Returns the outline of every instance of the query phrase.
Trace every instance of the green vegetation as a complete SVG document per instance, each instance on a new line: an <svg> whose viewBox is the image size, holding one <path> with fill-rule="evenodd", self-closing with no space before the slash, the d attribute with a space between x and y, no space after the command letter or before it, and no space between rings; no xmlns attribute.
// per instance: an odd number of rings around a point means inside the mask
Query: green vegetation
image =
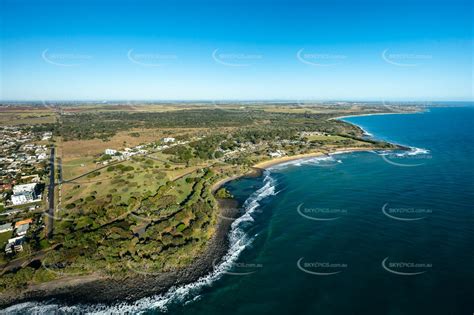
<svg viewBox="0 0 474 315"><path fill-rule="evenodd" d="M392 148L390 144L364 139L361 129L344 122L330 119L342 113L325 109L322 113L313 108L304 109L278 106L270 110L258 106L248 107L243 110L232 108L225 110L202 106L196 106L183 110L170 110L159 112L128 112L124 110L81 110L60 117L60 123L48 125L48 129L64 141L95 139L109 140L120 131L129 132L130 136L140 139L147 129L161 129L161 133L175 137L179 143L168 144L164 149L161 138L154 139L147 147L150 152L129 158L98 154L74 157L71 164L64 165L63 174L65 180L61 187L61 207L57 209L52 238L47 241L41 238L28 239L33 251L46 250L39 266L32 267L25 263L23 268L5 273L0 279L0 290L22 290L30 283L40 283L69 276L79 276L94 273L119 278L132 272L162 272L187 266L203 252L215 232L218 212L216 198L233 198L228 190L221 188L213 195L210 190L218 180L248 172L253 164L269 159L271 152L280 151L288 155L316 152L327 152L348 147L375 148ZM7 236L0 235L0 246ZM104 167L105 160L113 164ZM67 178L75 178L68 183Z"/></svg>
<svg viewBox="0 0 474 315"><path fill-rule="evenodd" d="M232 195L227 189L223 188L219 188L221 189L217 190L216 195L215 193L216 198L225 199L229 199L234 197Z"/></svg>
<svg viewBox="0 0 474 315"><path fill-rule="evenodd" d="M12 237L12 231L7 231L9 232L0 233L0 248L3 249L4 249L6 244L7 244L8 239Z"/></svg>
<svg viewBox="0 0 474 315"><path fill-rule="evenodd" d="M238 128L247 127L245 132L240 133L238 137L233 139L239 141L249 140L254 141L264 138L277 139L274 137L289 138L296 131L323 131L334 134L345 132L354 135L360 135L360 129L336 120L327 120L335 115L325 114L282 112L269 112L262 109L236 110L226 110L205 108L181 111L173 111L158 113L94 112L63 116L63 123L55 128L55 133L66 140L78 140L99 138L105 140L109 139L119 131L129 130L135 128L209 128L213 129L225 127L234 127ZM213 146L207 139L200 143L196 143L196 146L211 148Z"/></svg>

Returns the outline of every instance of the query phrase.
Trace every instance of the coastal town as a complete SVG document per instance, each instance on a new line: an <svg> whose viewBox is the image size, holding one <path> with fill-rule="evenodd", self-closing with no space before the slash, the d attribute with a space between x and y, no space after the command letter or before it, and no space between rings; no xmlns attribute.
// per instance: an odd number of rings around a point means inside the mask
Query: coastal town
<svg viewBox="0 0 474 315"><path fill-rule="evenodd" d="M3 250L3 260L20 255L28 245L28 240L33 237L32 233L40 233L44 227L41 214L45 209L46 196L44 192L45 185L48 181L49 167L48 160L52 143L52 132L37 131L32 128L4 126L0 130L0 211L0 245Z"/></svg>
<svg viewBox="0 0 474 315"><path fill-rule="evenodd" d="M43 214L54 213L54 209L48 209L49 200L54 201L55 196L48 196L46 185L55 186L54 179L52 183L50 176L53 165L47 164L50 156L50 150L54 145L52 132L36 132L24 127L1 127L0 132L0 146L1 150L0 157L0 245L3 250L1 261L5 262L16 257L22 257L25 248L29 248L28 241L43 234L47 235ZM129 160L133 157L164 150L177 145L185 145L188 141L177 141L172 137L164 137L159 144L144 144L129 148L125 147L122 151L110 148L105 149L103 154L94 162L98 167L107 165L114 162L121 162ZM58 175L58 191L61 192L61 175ZM34 231L29 228L34 225Z"/></svg>
<svg viewBox="0 0 474 315"><path fill-rule="evenodd" d="M474 0L117 0L0 0L0 315L138 314L172 315L474 315L474 23Z"/></svg>
<svg viewBox="0 0 474 315"><path fill-rule="evenodd" d="M383 112L385 108L366 106L334 109L323 105L301 107L283 105L245 106L230 104L225 109L207 105L178 106L164 105L146 105L130 108L119 105L73 105L54 108L29 107L28 122L17 118L18 124L0 128L1 162L0 261L0 297L9 302L36 285L52 283L63 286L62 280L69 277L80 279L98 273L106 279L131 279L123 282L124 292L134 286L140 270L168 274L171 270L193 268L192 262L201 259L214 241L221 244L232 221L220 222L221 204L233 203L231 194L222 185L230 180L244 176L258 176L264 168L293 159L316 157L343 150L396 149L393 145L368 138L360 128L332 118L345 115ZM7 108L4 115L22 116L24 112ZM153 292L154 282L147 281L148 288L142 292ZM37 117L47 117L49 122L37 122ZM65 292L74 293L74 287L64 287ZM191 272L199 277L203 272L196 269ZM173 281L186 281L169 274Z"/></svg>

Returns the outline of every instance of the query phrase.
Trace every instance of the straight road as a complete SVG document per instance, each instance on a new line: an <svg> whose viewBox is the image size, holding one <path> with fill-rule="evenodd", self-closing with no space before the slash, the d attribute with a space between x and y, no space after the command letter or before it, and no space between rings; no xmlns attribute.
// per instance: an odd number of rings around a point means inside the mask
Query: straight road
<svg viewBox="0 0 474 315"><path fill-rule="evenodd" d="M55 201L55 148L53 147L51 148L50 159L50 180L48 188L48 202L49 204L47 220L47 237L51 239L53 232L54 219Z"/></svg>

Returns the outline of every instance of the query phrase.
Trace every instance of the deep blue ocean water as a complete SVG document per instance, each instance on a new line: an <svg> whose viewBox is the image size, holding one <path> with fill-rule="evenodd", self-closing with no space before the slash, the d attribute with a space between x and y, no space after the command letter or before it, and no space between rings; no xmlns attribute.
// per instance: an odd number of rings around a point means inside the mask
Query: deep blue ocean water
<svg viewBox="0 0 474 315"><path fill-rule="evenodd" d="M364 152L340 154L325 158L302 160L274 167L261 178L244 178L226 185L241 203L244 214L235 224L230 236L233 245L225 263L212 275L195 284L174 290L165 296L143 299L132 306L122 305L107 311L143 311L150 314L165 312L171 314L358 314L369 315L472 314L474 310L474 137L473 133L474 107L432 108L422 114L354 117L344 119L358 125L377 138L413 147L410 152Z"/></svg>

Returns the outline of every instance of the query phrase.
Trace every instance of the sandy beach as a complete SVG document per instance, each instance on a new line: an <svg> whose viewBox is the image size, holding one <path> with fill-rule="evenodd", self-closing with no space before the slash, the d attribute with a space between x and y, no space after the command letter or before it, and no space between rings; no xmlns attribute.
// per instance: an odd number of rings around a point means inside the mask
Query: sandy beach
<svg viewBox="0 0 474 315"><path fill-rule="evenodd" d="M251 171L247 172L243 174L238 174L230 177L224 178L214 183L211 187L211 192L214 193L221 187L227 183L242 177L257 177L261 175L261 167L253 166Z"/></svg>
<svg viewBox="0 0 474 315"><path fill-rule="evenodd" d="M323 156L332 154L343 153L347 153L361 151L371 151L375 149L372 147L350 147L346 148L330 151L324 152L312 152L303 154L299 154L291 156L286 156L278 158L260 162L254 165L253 168L267 169L273 166L284 163L297 160L310 158Z"/></svg>
<svg viewBox="0 0 474 315"><path fill-rule="evenodd" d="M228 241L227 236L233 220L219 220L215 233L203 254L199 257L189 266L179 270L159 274L152 277L136 273L132 273L123 279L108 278L95 275L72 277L30 287L21 293L13 294L0 294L0 306L6 306L24 301L54 299L66 302L101 303L109 304L119 301L133 301L148 296L164 293L172 287L191 283L208 274L212 271L214 262L221 260L228 250ZM251 171L221 179L212 185L210 189L213 193L228 182L247 176L260 176L264 170L276 165L297 160L332 155L330 154L347 153L361 151L372 151L375 147L349 147L281 157L260 162L254 165ZM218 200L219 210L224 217L235 217L238 213L229 213L237 208L234 203L232 207L225 203L236 202L232 200Z"/></svg>
<svg viewBox="0 0 474 315"><path fill-rule="evenodd" d="M354 117L370 116L387 115L407 114L409 114L422 113L423 111L419 110L421 111L405 112L395 112L377 113L362 114L348 115L340 116L329 118L329 120L335 120Z"/></svg>

